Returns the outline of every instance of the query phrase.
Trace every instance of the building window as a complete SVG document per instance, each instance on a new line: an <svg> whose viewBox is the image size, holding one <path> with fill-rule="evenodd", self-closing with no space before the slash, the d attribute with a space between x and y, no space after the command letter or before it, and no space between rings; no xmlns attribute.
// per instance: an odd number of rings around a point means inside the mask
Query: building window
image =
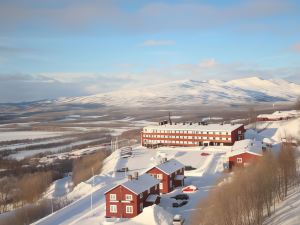
<svg viewBox="0 0 300 225"><path fill-rule="evenodd" d="M125 200L128 201L132 201L132 195L130 194L126 194L125 196Z"/></svg>
<svg viewBox="0 0 300 225"><path fill-rule="evenodd" d="M110 205L110 212L113 213L117 213L117 205Z"/></svg>
<svg viewBox="0 0 300 225"><path fill-rule="evenodd" d="M126 213L131 214L133 213L133 206L126 206Z"/></svg>
<svg viewBox="0 0 300 225"><path fill-rule="evenodd" d="M157 179L162 180L163 179L163 175L161 174L157 174L156 178L157 176Z"/></svg>
<svg viewBox="0 0 300 225"><path fill-rule="evenodd" d="M143 203L140 203L140 212L144 211L143 210Z"/></svg>
<svg viewBox="0 0 300 225"><path fill-rule="evenodd" d="M163 183L159 183L159 188L162 189L163 189Z"/></svg>
<svg viewBox="0 0 300 225"><path fill-rule="evenodd" d="M110 199L111 201L115 201L116 199L116 194L110 194Z"/></svg>
<svg viewBox="0 0 300 225"><path fill-rule="evenodd" d="M242 163L242 158L237 158L237 163Z"/></svg>

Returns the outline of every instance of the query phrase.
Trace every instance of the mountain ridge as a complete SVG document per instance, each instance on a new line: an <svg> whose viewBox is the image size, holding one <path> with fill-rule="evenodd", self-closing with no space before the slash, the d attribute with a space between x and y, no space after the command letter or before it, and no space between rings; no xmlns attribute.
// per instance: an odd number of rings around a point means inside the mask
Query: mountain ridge
<svg viewBox="0 0 300 225"><path fill-rule="evenodd" d="M300 97L300 85L281 79L265 79L257 77L248 77L228 81L216 80L193 80L189 79L183 80L177 80L169 82L132 88L121 89L114 91L86 96L77 97L61 98L52 101L52 103L59 104L103 104L109 106L149 106L154 105L158 106L163 105L172 105L176 104L180 105L199 104L222 104L244 103L269 102L287 102L296 100L299 95Z"/></svg>

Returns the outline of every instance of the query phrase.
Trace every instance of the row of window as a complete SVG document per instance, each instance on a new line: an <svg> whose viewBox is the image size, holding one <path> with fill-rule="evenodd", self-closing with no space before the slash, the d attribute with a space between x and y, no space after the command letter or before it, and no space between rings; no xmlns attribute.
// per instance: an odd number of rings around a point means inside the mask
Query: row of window
<svg viewBox="0 0 300 225"><path fill-rule="evenodd" d="M191 144L196 145L200 144L198 142L190 141L181 141L165 140L144 140L144 143L159 143L174 144ZM232 139L230 138L226 139L222 139L222 140L226 140L230 141ZM214 140L219 140L217 139L216 139Z"/></svg>
<svg viewBox="0 0 300 225"><path fill-rule="evenodd" d="M133 200L133 196L130 194L125 194L125 201L131 201ZM110 194L109 197L110 201L117 201L117 195L115 194ZM147 191L146 189L146 195L149 194L150 194L151 190L151 189L150 187ZM143 197L143 192L139 195L140 199L144 198ZM158 190L159 186L158 188L158 185L156 185L154 186L155 190Z"/></svg>
<svg viewBox="0 0 300 225"><path fill-rule="evenodd" d="M132 201L133 198L131 194L125 194L125 200L128 201ZM116 194L110 194L110 201L116 201L117 199L117 198Z"/></svg>
<svg viewBox="0 0 300 225"><path fill-rule="evenodd" d="M225 135L229 135L229 132L221 131L197 131L189 130L191 131L185 130L156 130L154 129L150 130L144 129L144 132L157 133L166 133L183 134L214 134Z"/></svg>
<svg viewBox="0 0 300 225"><path fill-rule="evenodd" d="M133 206L127 205L125 208L125 212L128 214L132 214L133 212ZM117 213L118 209L117 205L110 205L110 212L113 213Z"/></svg>
<svg viewBox="0 0 300 225"><path fill-rule="evenodd" d="M147 134L143 136L146 138L165 138L172 139L170 138L177 139L184 139L201 140L228 140L231 138L219 137L207 137L203 136L199 137L187 136L175 136L159 135L151 135Z"/></svg>

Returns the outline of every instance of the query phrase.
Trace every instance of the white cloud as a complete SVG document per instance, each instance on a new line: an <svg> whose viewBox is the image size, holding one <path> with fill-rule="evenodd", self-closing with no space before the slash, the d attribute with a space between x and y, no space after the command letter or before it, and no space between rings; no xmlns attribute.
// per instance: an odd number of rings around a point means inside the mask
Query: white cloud
<svg viewBox="0 0 300 225"><path fill-rule="evenodd" d="M145 41L140 45L145 47L160 46L166 46L175 45L176 43L175 41L171 40L147 40Z"/></svg>
<svg viewBox="0 0 300 225"><path fill-rule="evenodd" d="M217 63L215 59L206 59L202 61L201 61L199 65L200 67L205 68L211 68L217 66Z"/></svg>

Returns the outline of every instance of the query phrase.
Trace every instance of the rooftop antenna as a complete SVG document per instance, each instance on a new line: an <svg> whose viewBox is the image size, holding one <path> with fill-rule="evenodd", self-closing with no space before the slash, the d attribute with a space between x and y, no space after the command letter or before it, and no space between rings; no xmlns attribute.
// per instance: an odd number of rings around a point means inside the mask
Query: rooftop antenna
<svg viewBox="0 0 300 225"><path fill-rule="evenodd" d="M169 124L172 124L171 117L171 113L170 111L168 115L169 119Z"/></svg>

